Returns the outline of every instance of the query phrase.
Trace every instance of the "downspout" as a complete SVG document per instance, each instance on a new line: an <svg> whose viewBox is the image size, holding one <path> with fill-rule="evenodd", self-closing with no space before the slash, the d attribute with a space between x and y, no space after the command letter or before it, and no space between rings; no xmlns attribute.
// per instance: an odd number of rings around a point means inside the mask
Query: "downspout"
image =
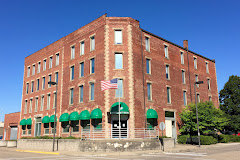
<svg viewBox="0 0 240 160"><path fill-rule="evenodd" d="M144 122L145 128L147 128L146 121L147 117L146 116L146 110L145 95L145 83L144 70L144 66L143 61L144 63L143 51L143 47L142 34L142 30L140 27L141 31L141 49L142 63L142 78L143 82L142 80L143 84L143 98L144 102L143 100L144 106Z"/></svg>

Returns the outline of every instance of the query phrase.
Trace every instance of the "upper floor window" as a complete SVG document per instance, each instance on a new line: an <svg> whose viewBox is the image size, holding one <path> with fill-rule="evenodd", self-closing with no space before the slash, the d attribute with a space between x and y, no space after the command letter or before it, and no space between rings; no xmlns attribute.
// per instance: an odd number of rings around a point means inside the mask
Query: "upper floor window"
<svg viewBox="0 0 240 160"><path fill-rule="evenodd" d="M95 59L93 58L91 59L90 60L90 74L96 73L95 72Z"/></svg>
<svg viewBox="0 0 240 160"><path fill-rule="evenodd" d="M71 59L74 59L75 57L75 46L71 46Z"/></svg>
<svg viewBox="0 0 240 160"><path fill-rule="evenodd" d="M39 79L37 79L36 91L39 91Z"/></svg>
<svg viewBox="0 0 240 160"><path fill-rule="evenodd" d="M122 30L115 30L115 37L114 35L115 39L115 44L122 44Z"/></svg>
<svg viewBox="0 0 240 160"><path fill-rule="evenodd" d="M72 87L70 90L70 95L69 104L73 104L73 95L74 89Z"/></svg>
<svg viewBox="0 0 240 160"><path fill-rule="evenodd" d="M44 106L44 95L42 95L41 98L41 104L40 111L42 111Z"/></svg>
<svg viewBox="0 0 240 160"><path fill-rule="evenodd" d="M43 60L43 71L47 70L46 69L46 60L47 59Z"/></svg>
<svg viewBox="0 0 240 160"><path fill-rule="evenodd" d="M170 104L171 104L171 91L170 87L167 87L167 103Z"/></svg>
<svg viewBox="0 0 240 160"><path fill-rule="evenodd" d="M53 100L53 108L57 107L55 105L57 104L55 103L56 97L56 92L54 92L53 95L54 95Z"/></svg>
<svg viewBox="0 0 240 160"><path fill-rule="evenodd" d="M42 80L42 89L45 89L45 77L43 77Z"/></svg>
<svg viewBox="0 0 240 160"><path fill-rule="evenodd" d="M49 77L48 75L49 81L47 82L51 82L52 80L51 81L52 77L50 74ZM51 84L48 84L48 88L52 87L51 86Z"/></svg>
<svg viewBox="0 0 240 160"><path fill-rule="evenodd" d="M195 75L195 82L198 82L198 75ZM199 84L196 84L197 87L199 87Z"/></svg>
<svg viewBox="0 0 240 160"><path fill-rule="evenodd" d="M145 45L146 51L150 51L150 41L148 37L145 37Z"/></svg>
<svg viewBox="0 0 240 160"><path fill-rule="evenodd" d="M29 87L29 83L27 83L26 86L26 94L28 94Z"/></svg>
<svg viewBox="0 0 240 160"><path fill-rule="evenodd" d="M150 59L147 58L146 61L146 72L147 74L151 74L151 63Z"/></svg>
<svg viewBox="0 0 240 160"><path fill-rule="evenodd" d="M118 84L117 82L118 86L118 89L115 90L115 97L121 97L122 99L123 95L123 80L122 79L118 79Z"/></svg>
<svg viewBox="0 0 240 160"><path fill-rule="evenodd" d="M151 83L147 83L147 92L148 100L152 100L152 84Z"/></svg>
<svg viewBox="0 0 240 160"><path fill-rule="evenodd" d="M194 57L194 69L197 69L197 59L198 58Z"/></svg>
<svg viewBox="0 0 240 160"><path fill-rule="evenodd" d="M84 42L83 40L80 44L80 55L84 55L84 45L85 47Z"/></svg>
<svg viewBox="0 0 240 160"><path fill-rule="evenodd" d="M207 79L208 89L209 90L211 90L210 85L210 79Z"/></svg>
<svg viewBox="0 0 240 160"><path fill-rule="evenodd" d="M206 64L206 73L209 73L209 66L207 61Z"/></svg>
<svg viewBox="0 0 240 160"><path fill-rule="evenodd" d="M47 94L47 105L46 109L49 110L50 108L50 94Z"/></svg>
<svg viewBox="0 0 240 160"><path fill-rule="evenodd" d="M181 60L181 64L184 64L184 53L182 52L180 52Z"/></svg>
<svg viewBox="0 0 240 160"><path fill-rule="evenodd" d="M185 72L186 71L182 70L182 83L185 84L186 83L185 78Z"/></svg>
<svg viewBox="0 0 240 160"><path fill-rule="evenodd" d="M84 77L84 62L81 62L80 64L79 73L79 77Z"/></svg>
<svg viewBox="0 0 240 160"><path fill-rule="evenodd" d="M115 69L123 69L123 54L121 53L115 53Z"/></svg>
<svg viewBox="0 0 240 160"><path fill-rule="evenodd" d="M187 104L187 96L186 91L183 91L183 94L184 106L188 105Z"/></svg>
<svg viewBox="0 0 240 160"><path fill-rule="evenodd" d="M209 102L211 102L212 101L212 97L210 95L209 97Z"/></svg>
<svg viewBox="0 0 240 160"><path fill-rule="evenodd" d="M35 75L35 65L33 65L32 70L32 75Z"/></svg>
<svg viewBox="0 0 240 160"><path fill-rule="evenodd" d="M80 103L83 102L83 85L79 86L79 101Z"/></svg>
<svg viewBox="0 0 240 160"><path fill-rule="evenodd" d="M31 84L31 94L34 90L34 81L32 81Z"/></svg>
<svg viewBox="0 0 240 160"><path fill-rule="evenodd" d="M40 73L41 67L41 62L38 62L38 66L37 73Z"/></svg>
<svg viewBox="0 0 240 160"><path fill-rule="evenodd" d="M24 114L28 113L27 112L27 102L29 101L25 100L25 101Z"/></svg>
<svg viewBox="0 0 240 160"><path fill-rule="evenodd" d="M94 100L94 83L90 83L90 94L89 97L90 95L90 100Z"/></svg>
<svg viewBox="0 0 240 160"><path fill-rule="evenodd" d="M38 106L38 97L36 97L35 100L35 107L34 111L37 112Z"/></svg>
<svg viewBox="0 0 240 160"><path fill-rule="evenodd" d="M170 78L170 76L169 65L166 65L166 79L169 80Z"/></svg>
<svg viewBox="0 0 240 160"><path fill-rule="evenodd" d="M91 36L93 37L90 37L90 51L94 51L95 49L95 36Z"/></svg>
<svg viewBox="0 0 240 160"><path fill-rule="evenodd" d="M74 80L74 66L71 66L70 69L70 80Z"/></svg>
<svg viewBox="0 0 240 160"><path fill-rule="evenodd" d="M168 46L166 45L164 45L165 54L165 58L169 58L168 50Z"/></svg>
<svg viewBox="0 0 240 160"><path fill-rule="evenodd" d="M30 65L27 69L27 77L31 76L30 75Z"/></svg>
<svg viewBox="0 0 240 160"><path fill-rule="evenodd" d="M58 85L58 72L55 72L55 81Z"/></svg>
<svg viewBox="0 0 240 160"><path fill-rule="evenodd" d="M32 113L32 101L34 100L30 99L29 109L29 113Z"/></svg>
<svg viewBox="0 0 240 160"><path fill-rule="evenodd" d="M200 95L201 94L197 93L197 103L200 103Z"/></svg>
<svg viewBox="0 0 240 160"><path fill-rule="evenodd" d="M56 56L56 66L60 65L59 64L59 53L57 53Z"/></svg>
<svg viewBox="0 0 240 160"><path fill-rule="evenodd" d="M50 57L49 60L49 68L52 68L52 59L54 58Z"/></svg>

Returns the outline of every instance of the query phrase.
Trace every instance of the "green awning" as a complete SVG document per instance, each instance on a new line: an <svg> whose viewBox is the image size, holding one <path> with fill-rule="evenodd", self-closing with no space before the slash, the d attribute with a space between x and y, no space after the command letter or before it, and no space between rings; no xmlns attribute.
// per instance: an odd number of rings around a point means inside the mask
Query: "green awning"
<svg viewBox="0 0 240 160"><path fill-rule="evenodd" d="M123 102L120 102L120 114L129 114L129 109L127 105ZM110 112L110 114L119 114L119 102L114 103L111 107Z"/></svg>
<svg viewBox="0 0 240 160"><path fill-rule="evenodd" d="M71 121L74 121L79 120L79 116L78 112L74 111L76 112L72 112L69 117L70 122Z"/></svg>
<svg viewBox="0 0 240 160"><path fill-rule="evenodd" d="M85 110L81 112L79 118L81 120L90 120L90 114L88 110Z"/></svg>
<svg viewBox="0 0 240 160"><path fill-rule="evenodd" d="M32 119L30 118L29 117L26 121L26 125L32 125Z"/></svg>
<svg viewBox="0 0 240 160"><path fill-rule="evenodd" d="M69 114L68 113L64 113L60 116L60 120L58 121L62 122L66 122L69 121Z"/></svg>
<svg viewBox="0 0 240 160"><path fill-rule="evenodd" d="M26 125L26 119L22 119L20 122L20 125Z"/></svg>
<svg viewBox="0 0 240 160"><path fill-rule="evenodd" d="M90 119L91 118L92 119L102 119L102 111L98 108L94 109L91 113Z"/></svg>
<svg viewBox="0 0 240 160"><path fill-rule="evenodd" d="M157 112L153 109L148 109L146 114L147 116L147 118L158 118L158 116Z"/></svg>
<svg viewBox="0 0 240 160"><path fill-rule="evenodd" d="M50 118L49 122L54 122L55 116L56 115L52 115ZM56 117L56 121L57 123L57 119Z"/></svg>
<svg viewBox="0 0 240 160"><path fill-rule="evenodd" d="M49 123L50 119L49 116L45 116L44 118L43 116L42 123Z"/></svg>

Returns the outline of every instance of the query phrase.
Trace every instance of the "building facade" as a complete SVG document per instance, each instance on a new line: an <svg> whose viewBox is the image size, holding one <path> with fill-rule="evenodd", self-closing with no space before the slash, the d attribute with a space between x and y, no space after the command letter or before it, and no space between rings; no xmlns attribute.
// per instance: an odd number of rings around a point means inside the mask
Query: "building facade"
<svg viewBox="0 0 240 160"><path fill-rule="evenodd" d="M18 135L17 132L18 134L18 128L20 120L20 112L17 112L13 113L5 114L4 120L3 137L4 140L16 140Z"/></svg>
<svg viewBox="0 0 240 160"><path fill-rule="evenodd" d="M188 42L184 40L184 46L182 47L153 34L140 28L139 21L128 17L108 17L104 15L79 29L31 55L25 58L24 75L20 121L19 137L28 136L35 136L52 135L54 126L55 96L57 96L56 114L57 116L56 135L62 137L70 135L80 137L84 132L89 131L98 133L103 132L106 138L114 138L119 136L118 128L120 128L126 131L119 132L125 137L136 137L129 131L144 128L158 128L159 122L165 122L166 126L164 134L170 137L175 137L178 133L179 113L184 106L194 101L194 85L195 81L203 81L205 82L196 88L198 101L211 101L218 107L218 95L216 74L215 61L188 50ZM118 90L113 89L109 90L101 91L101 81L114 79L118 78ZM119 110L118 110L119 98L121 103L121 107L120 111L121 115L121 127L119 127ZM57 86L48 84L48 81L52 81L57 82Z"/></svg>

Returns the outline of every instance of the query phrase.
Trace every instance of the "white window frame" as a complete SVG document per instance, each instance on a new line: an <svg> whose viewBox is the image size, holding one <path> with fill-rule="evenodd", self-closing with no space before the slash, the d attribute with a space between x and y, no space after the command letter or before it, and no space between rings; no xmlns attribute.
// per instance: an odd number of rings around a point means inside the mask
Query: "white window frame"
<svg viewBox="0 0 240 160"><path fill-rule="evenodd" d="M32 113L32 107L33 99L31 97L29 104L29 113Z"/></svg>
<svg viewBox="0 0 240 160"><path fill-rule="evenodd" d="M80 43L80 56L83 55L84 55L85 47L85 43L86 42L82 41Z"/></svg>
<svg viewBox="0 0 240 160"><path fill-rule="evenodd" d="M94 45L96 45L95 40L95 35L94 35L90 37L90 52L94 51L96 46Z"/></svg>
<svg viewBox="0 0 240 160"><path fill-rule="evenodd" d="M75 45L72 45L71 48L71 60L75 58Z"/></svg>
<svg viewBox="0 0 240 160"><path fill-rule="evenodd" d="M37 73L40 73L41 67L41 62L38 62L38 66Z"/></svg>
<svg viewBox="0 0 240 160"><path fill-rule="evenodd" d="M198 82L199 81L199 77L196 73L195 75L195 82ZM199 87L199 84L196 84L197 87Z"/></svg>
<svg viewBox="0 0 240 160"><path fill-rule="evenodd" d="M151 82L147 82L147 97L148 101L152 101L152 83ZM148 84L150 88L149 87L150 91L150 95L149 94L148 96ZM150 96L150 98L149 100L149 96Z"/></svg>
<svg viewBox="0 0 240 160"><path fill-rule="evenodd" d="M122 30L121 29L118 29L114 30L114 44L116 45L123 44L123 39Z"/></svg>
<svg viewBox="0 0 240 160"><path fill-rule="evenodd" d="M32 69L32 75L35 75L35 64L33 64Z"/></svg>
<svg viewBox="0 0 240 160"><path fill-rule="evenodd" d="M123 53L116 52L114 55L115 55L115 69L123 69ZM116 55L119 55L117 54L121 55L121 59L122 57L121 62L121 67L117 68L116 63Z"/></svg>
<svg viewBox="0 0 240 160"><path fill-rule="evenodd" d="M24 113L25 115L27 112L28 100L25 100Z"/></svg>
<svg viewBox="0 0 240 160"><path fill-rule="evenodd" d="M38 106L38 97L35 97L35 107L34 112L37 112Z"/></svg>
<svg viewBox="0 0 240 160"><path fill-rule="evenodd" d="M149 52L150 52L150 38L146 36L145 37L145 50Z"/></svg>
<svg viewBox="0 0 240 160"><path fill-rule="evenodd" d="M164 45L164 48L165 58L169 59L169 52L168 45Z"/></svg>
<svg viewBox="0 0 240 160"><path fill-rule="evenodd" d="M46 81L46 77L44 77L46 76L42 77L42 90L44 90L46 86L45 85Z"/></svg>
<svg viewBox="0 0 240 160"><path fill-rule="evenodd" d="M84 95L84 85L80 85L79 88L79 103L83 103L84 97L83 97ZM81 94L81 88L82 86L83 93ZM81 102L81 97L82 95L83 99Z"/></svg>
<svg viewBox="0 0 240 160"><path fill-rule="evenodd" d="M211 90L211 85L210 78L207 78L208 90Z"/></svg>
<svg viewBox="0 0 240 160"><path fill-rule="evenodd" d="M151 59L150 58L146 58L146 73L148 74L151 74ZM147 66L147 61L149 61L149 73L148 73Z"/></svg>
<svg viewBox="0 0 240 160"><path fill-rule="evenodd" d="M47 70L46 69L46 65L47 61L45 58L43 61L43 71Z"/></svg>
<svg viewBox="0 0 240 160"><path fill-rule="evenodd" d="M27 69L27 77L31 76L30 75L30 66L28 66Z"/></svg>
<svg viewBox="0 0 240 160"><path fill-rule="evenodd" d="M122 83L122 95L119 97L122 98L124 97L124 91L123 78L118 78L118 81L120 81L121 79ZM117 94L119 94L118 91L118 89L116 89L115 92L115 98L118 98ZM118 84L119 86L119 83ZM119 88L119 87L118 86L118 88Z"/></svg>
<svg viewBox="0 0 240 160"><path fill-rule="evenodd" d="M53 57L51 57L53 56L49 57L49 69L52 68Z"/></svg>
<svg viewBox="0 0 240 160"><path fill-rule="evenodd" d="M166 75L167 75L168 73L168 77L166 76L166 79L169 80L170 80L170 65L168 64L165 65Z"/></svg>
<svg viewBox="0 0 240 160"><path fill-rule="evenodd" d="M44 95L42 95L41 98L41 102L40 111L43 111L44 105Z"/></svg>
<svg viewBox="0 0 240 160"><path fill-rule="evenodd" d="M51 94L49 92L47 95L47 105L46 110L49 110L50 108Z"/></svg>
<svg viewBox="0 0 240 160"><path fill-rule="evenodd" d="M60 55L58 52L56 55L56 61L55 65L58 66L59 65L59 61Z"/></svg>
<svg viewBox="0 0 240 160"><path fill-rule="evenodd" d="M169 86L167 86L167 104L171 104L171 87ZM169 102L168 100L169 97ZM168 92L168 91L169 91L170 92ZM169 93L169 96L168 94Z"/></svg>
<svg viewBox="0 0 240 160"><path fill-rule="evenodd" d="M186 77L185 72L186 74L185 70L182 70L182 83L185 84L186 84Z"/></svg>
<svg viewBox="0 0 240 160"><path fill-rule="evenodd" d="M197 57L194 57L194 69L197 69Z"/></svg>
<svg viewBox="0 0 240 160"><path fill-rule="evenodd" d="M89 101L94 101L95 99L95 83L94 82L90 82L89 85ZM93 90L94 90L93 95L93 99L91 99L92 90L91 86L92 88L92 83L94 87Z"/></svg>
<svg viewBox="0 0 240 160"><path fill-rule="evenodd" d="M184 52L181 51L180 53L181 63L183 66L184 64Z"/></svg>
<svg viewBox="0 0 240 160"><path fill-rule="evenodd" d="M206 73L209 73L209 64L210 63L206 62Z"/></svg>
<svg viewBox="0 0 240 160"><path fill-rule="evenodd" d="M84 76L84 62L80 62L79 65L79 78L85 77ZM83 65L83 76L81 76L82 74L82 63Z"/></svg>
<svg viewBox="0 0 240 160"><path fill-rule="evenodd" d="M95 61L95 57L94 57L90 59L90 74L92 74L96 73L95 72L95 63L96 65ZM94 73L93 73L92 68L92 61L94 58Z"/></svg>
<svg viewBox="0 0 240 160"><path fill-rule="evenodd" d="M183 105L186 106L187 106L187 92L185 89L183 92L183 102L186 102L186 104Z"/></svg>

